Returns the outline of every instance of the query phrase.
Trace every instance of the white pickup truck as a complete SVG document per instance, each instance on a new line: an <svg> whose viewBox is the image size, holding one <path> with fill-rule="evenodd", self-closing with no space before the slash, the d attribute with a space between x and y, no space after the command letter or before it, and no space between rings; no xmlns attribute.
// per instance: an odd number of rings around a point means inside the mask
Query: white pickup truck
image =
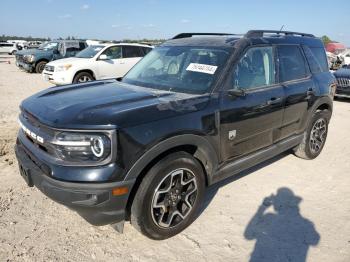
<svg viewBox="0 0 350 262"><path fill-rule="evenodd" d="M120 43L116 44L104 44L92 45L81 51L74 57L57 60L47 63L42 73L43 79L56 85L60 85L98 80L112 78L117 78L122 77L144 56L154 47L146 45L127 43Z"/></svg>

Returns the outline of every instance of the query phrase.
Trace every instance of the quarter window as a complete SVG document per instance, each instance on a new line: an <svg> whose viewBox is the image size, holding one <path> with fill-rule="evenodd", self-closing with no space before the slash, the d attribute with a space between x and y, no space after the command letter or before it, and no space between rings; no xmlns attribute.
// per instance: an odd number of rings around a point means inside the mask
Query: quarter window
<svg viewBox="0 0 350 262"><path fill-rule="evenodd" d="M285 45L287 46L278 46L279 63L280 81L283 82L300 79L305 78L308 74L305 60L303 56L299 47L297 46Z"/></svg>
<svg viewBox="0 0 350 262"><path fill-rule="evenodd" d="M267 86L275 84L275 67L273 51L273 47L256 47L254 48L250 48L246 53L240 60L235 68L234 75L234 87L242 89L249 89L259 87Z"/></svg>

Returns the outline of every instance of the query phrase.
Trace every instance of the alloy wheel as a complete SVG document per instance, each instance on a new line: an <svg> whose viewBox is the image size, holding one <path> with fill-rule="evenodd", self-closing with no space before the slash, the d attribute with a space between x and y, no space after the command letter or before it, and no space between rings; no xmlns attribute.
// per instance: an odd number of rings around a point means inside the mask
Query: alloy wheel
<svg viewBox="0 0 350 262"><path fill-rule="evenodd" d="M197 183L195 175L188 169L182 168L173 171L166 175L164 179L159 184L154 193L152 201L151 211L153 222L158 226L162 228L168 228L175 227L185 219L191 211L196 200L197 194Z"/></svg>
<svg viewBox="0 0 350 262"><path fill-rule="evenodd" d="M82 76L78 79L78 82L82 83L83 82L87 82L93 80L88 76L84 76L86 75Z"/></svg>
<svg viewBox="0 0 350 262"><path fill-rule="evenodd" d="M323 118L319 118L314 124L311 130L310 136L309 147L310 145L310 150L312 154L317 154L322 148L324 143L325 143L327 132L327 123L325 119Z"/></svg>

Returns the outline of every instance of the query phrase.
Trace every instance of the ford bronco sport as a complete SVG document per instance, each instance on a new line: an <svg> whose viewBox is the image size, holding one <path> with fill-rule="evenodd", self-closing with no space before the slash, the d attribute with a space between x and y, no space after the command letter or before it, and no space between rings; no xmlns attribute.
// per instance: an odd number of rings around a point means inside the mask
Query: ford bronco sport
<svg viewBox="0 0 350 262"><path fill-rule="evenodd" d="M52 199L76 211L89 222L95 225L111 224L120 231L125 220L130 220L132 225L148 237L155 239L166 239L184 230L198 215L206 187L290 149L298 156L305 159L312 159L318 156L325 144L332 111L332 104L336 81L328 69L326 56L322 41L310 34L281 31L253 30L244 35L183 33L157 47L147 55L119 81L105 80L46 89L22 101L19 119L21 127L15 147L21 174L29 186L35 186Z"/></svg>

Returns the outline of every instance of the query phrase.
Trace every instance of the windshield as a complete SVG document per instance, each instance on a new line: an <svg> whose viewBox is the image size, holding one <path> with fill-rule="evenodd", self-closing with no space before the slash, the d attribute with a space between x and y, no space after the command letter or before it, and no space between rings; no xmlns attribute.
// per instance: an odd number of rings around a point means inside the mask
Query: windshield
<svg viewBox="0 0 350 262"><path fill-rule="evenodd" d="M129 71L122 81L131 84L158 89L188 93L200 94L208 92L212 84L222 69L229 55L229 51L225 49L194 47L184 47L174 46L172 47L159 47L154 49Z"/></svg>
<svg viewBox="0 0 350 262"><path fill-rule="evenodd" d="M76 57L81 58L91 58L93 57L100 51L105 47L101 45L93 45L91 46L90 46L76 54Z"/></svg>
<svg viewBox="0 0 350 262"><path fill-rule="evenodd" d="M45 50L56 49L58 45L58 43L56 42L50 42L45 44L44 44L39 47L38 49Z"/></svg>

